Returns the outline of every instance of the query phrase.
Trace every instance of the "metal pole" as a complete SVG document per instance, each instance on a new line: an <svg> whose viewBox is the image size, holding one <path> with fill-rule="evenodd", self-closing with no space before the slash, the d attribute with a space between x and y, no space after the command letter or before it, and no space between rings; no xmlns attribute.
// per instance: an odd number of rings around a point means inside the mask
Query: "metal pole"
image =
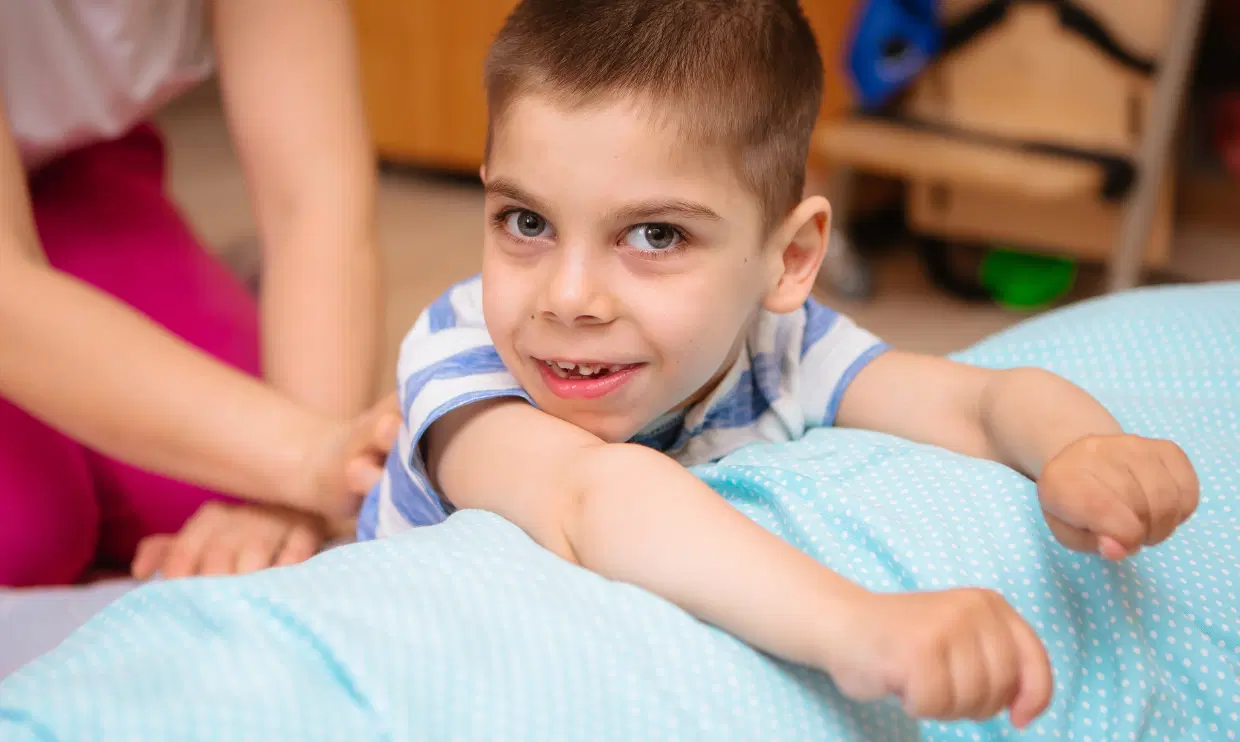
<svg viewBox="0 0 1240 742"><path fill-rule="evenodd" d="M1207 0L1177 0L1165 57L1159 66L1143 141L1140 146L1136 172L1137 181L1125 207L1117 243L1109 262L1108 291L1113 292L1126 290L1137 286L1140 280L1162 176L1167 164L1196 52L1198 38Z"/></svg>

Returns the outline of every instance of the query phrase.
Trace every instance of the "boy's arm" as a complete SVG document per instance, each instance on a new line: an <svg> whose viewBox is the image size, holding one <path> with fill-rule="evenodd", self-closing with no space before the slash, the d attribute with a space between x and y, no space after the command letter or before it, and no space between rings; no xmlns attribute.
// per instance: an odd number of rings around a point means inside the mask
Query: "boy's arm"
<svg viewBox="0 0 1240 742"><path fill-rule="evenodd" d="M865 592L753 523L678 463L657 451L632 444L607 444L591 434L520 401L509 398L461 407L431 425L426 439L427 467L433 483L459 508L489 510L514 523L545 548L604 577L641 586L774 655L803 664L819 664L825 645L836 640L850 603Z"/></svg>
<svg viewBox="0 0 1240 742"><path fill-rule="evenodd" d="M1041 369L986 370L936 357L889 351L863 369L843 394L836 424L879 431L1003 463L1037 480L1040 503L1053 534L1067 547L1120 560L1147 545L1161 544L1196 509L1200 487L1189 459L1174 443L1129 435L1098 401L1067 380Z"/></svg>
<svg viewBox="0 0 1240 742"><path fill-rule="evenodd" d="M829 672L845 696L866 701L894 694L912 716L939 718L986 718L1009 706L1013 723L1023 727L1044 710L1051 694L1050 668L1036 635L997 594L978 589L879 596L856 586L753 523L670 457L632 444L608 444L519 400L504 399L463 406L432 423L426 439L427 469L435 486L458 507L490 510L518 525L543 547L602 576L642 587L767 653Z"/></svg>
<svg viewBox="0 0 1240 742"><path fill-rule="evenodd" d="M878 431L1004 464L1032 478L1039 477L1045 464L1068 445L1085 436L1117 435L1123 432L1117 421L1091 395L1057 375L1035 368L1003 370L982 369L943 358L891 350L875 359L858 374L842 396L836 425Z"/></svg>

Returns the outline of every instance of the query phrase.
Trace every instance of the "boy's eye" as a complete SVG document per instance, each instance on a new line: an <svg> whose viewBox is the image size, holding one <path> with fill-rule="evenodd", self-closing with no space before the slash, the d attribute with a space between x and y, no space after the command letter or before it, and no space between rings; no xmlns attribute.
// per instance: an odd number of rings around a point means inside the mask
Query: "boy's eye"
<svg viewBox="0 0 1240 742"><path fill-rule="evenodd" d="M639 250L654 251L665 251L678 245L683 238L679 231L672 225L653 223L639 225L630 230L626 237L626 242Z"/></svg>
<svg viewBox="0 0 1240 742"><path fill-rule="evenodd" d="M505 220L505 225L510 234L524 238L534 239L549 236L544 233L550 231L550 226L546 220L535 212L524 210L516 210L508 214Z"/></svg>

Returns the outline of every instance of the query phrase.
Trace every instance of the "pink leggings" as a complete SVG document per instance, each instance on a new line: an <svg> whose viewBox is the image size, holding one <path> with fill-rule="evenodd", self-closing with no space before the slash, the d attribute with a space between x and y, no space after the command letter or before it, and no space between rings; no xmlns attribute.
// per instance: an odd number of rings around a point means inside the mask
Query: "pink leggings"
<svg viewBox="0 0 1240 742"><path fill-rule="evenodd" d="M164 191L165 155L161 139L151 127L142 126L118 141L95 145L72 154L37 173L29 182L39 236L53 266L122 300L192 344L252 376L259 373L259 347L256 302L239 281L203 250ZM0 587L75 583L95 563L127 569L139 541L147 535L176 532L203 503L220 495L132 468L83 447L0 398Z"/></svg>

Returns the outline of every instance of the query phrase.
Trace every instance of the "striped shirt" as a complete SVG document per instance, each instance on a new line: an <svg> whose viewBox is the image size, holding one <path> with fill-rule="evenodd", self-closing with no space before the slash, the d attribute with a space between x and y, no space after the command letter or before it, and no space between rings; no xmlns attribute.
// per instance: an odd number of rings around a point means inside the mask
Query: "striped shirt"
<svg viewBox="0 0 1240 742"><path fill-rule="evenodd" d="M716 461L750 443L794 441L811 428L832 425L845 388L866 364L888 347L849 319L811 299L795 312L784 314L762 313L749 334L736 362L709 396L689 408L654 421L631 441L662 451L686 467ZM454 286L423 312L403 342L397 371L403 423L379 484L367 496L358 522L358 539L383 537L416 526L431 525L446 519L454 507L430 485L419 444L429 426L450 410L497 396L532 400L505 368L484 325L480 276Z"/></svg>

